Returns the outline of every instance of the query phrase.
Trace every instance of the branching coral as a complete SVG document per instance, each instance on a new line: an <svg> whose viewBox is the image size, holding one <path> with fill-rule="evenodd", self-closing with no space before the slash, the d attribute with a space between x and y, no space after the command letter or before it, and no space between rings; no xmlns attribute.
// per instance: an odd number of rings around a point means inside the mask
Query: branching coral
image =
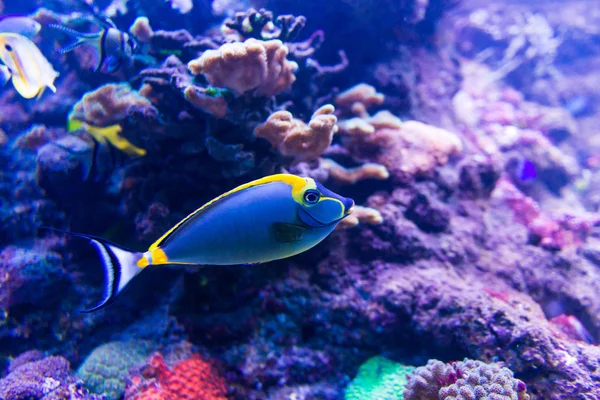
<svg viewBox="0 0 600 400"><path fill-rule="evenodd" d="M222 29L226 35L230 31L235 31L243 38L252 38L264 40L273 39L278 39L285 42L293 40L305 25L307 19L303 16L281 15L273 22L274 17L272 12L262 8L257 10L251 8L244 12L237 12L233 18L225 19Z"/></svg>
<svg viewBox="0 0 600 400"><path fill-rule="evenodd" d="M154 108L149 100L142 96L129 85L125 83L107 84L91 92L86 93L79 102L75 104L69 116L70 120L79 120L98 127L105 127L119 123L126 119L131 108L135 107L150 108Z"/></svg>
<svg viewBox="0 0 600 400"><path fill-rule="evenodd" d="M136 39L142 43L149 43L154 33L150 25L148 17L138 17L134 22L129 29L129 31Z"/></svg>
<svg viewBox="0 0 600 400"><path fill-rule="evenodd" d="M383 110L370 117L366 108L376 105L383 104L384 96L376 91L373 87L366 84L360 84L343 92L336 98L335 103L345 111L356 116L341 120L338 125L341 134L348 136L348 144L352 155L361 159L371 159L383 165L393 177L404 179L409 176L427 173L439 166L446 164L450 157L462 151L462 141L454 134L446 130L415 121L403 122L389 111Z"/></svg>
<svg viewBox="0 0 600 400"><path fill-rule="evenodd" d="M446 130L415 121L403 122L400 129L392 129L388 128L376 129L372 135L364 136L355 136L356 140L354 144L355 151L359 154L363 150L375 152L375 160L385 166L392 176L399 178L432 172L436 167L446 164L451 156L458 154L462 151L462 142L457 136Z"/></svg>
<svg viewBox="0 0 600 400"><path fill-rule="evenodd" d="M338 182L346 184L354 184L359 181L367 179L385 180L389 177L389 173L385 167L379 164L373 163L366 163L356 167L350 168L343 167L343 166L328 158L325 158L321 160L320 166L328 171L330 178Z"/></svg>
<svg viewBox="0 0 600 400"><path fill-rule="evenodd" d="M186 100L196 107L218 118L222 118L226 115L228 108L228 104L224 97L218 93L214 93L198 86L188 86L183 92Z"/></svg>
<svg viewBox="0 0 600 400"><path fill-rule="evenodd" d="M88 389L95 393L106 396L108 400L117 400L121 398L125 390L125 379L130 369L137 365L142 363L149 354L148 343L142 341L118 342L109 342L94 349L79 368L76 375L82 380Z"/></svg>
<svg viewBox="0 0 600 400"><path fill-rule="evenodd" d="M292 113L285 111L278 111L269 116L266 122L256 127L254 134L256 137L263 138L269 141L273 147L277 149L281 155L286 156L293 157L296 162L317 159L327 148L331 144L333 136L337 131L337 119L334 114L335 108L331 105L325 105L318 109L313 115L309 123L307 124L300 120L293 117Z"/></svg>
<svg viewBox="0 0 600 400"><path fill-rule="evenodd" d="M404 395L405 400L449 400L472 399L507 400L527 400L531 397L527 394L525 384L521 381L514 378L512 371L494 364L486 364L480 361L466 359L461 362L445 364L437 360L430 360L426 366L417 368L413 374L409 376Z"/></svg>
<svg viewBox="0 0 600 400"><path fill-rule="evenodd" d="M226 400L226 389L224 380L217 374L211 363L200 356L196 355L178 362L170 369L161 355L157 353L152 356L147 365L142 371L141 375L132 377L125 396L125 400Z"/></svg>
<svg viewBox="0 0 600 400"><path fill-rule="evenodd" d="M352 381L345 391L345 400L402 400L403 396L402 392L407 382L407 374L414 372L414 367L406 366L392 361L380 356L376 356L368 360L360 366L357 376Z"/></svg>
<svg viewBox="0 0 600 400"><path fill-rule="evenodd" d="M339 229L351 228L356 226L361 223L371 225L377 225L383 223L383 218L380 212L373 208L369 207L359 206L355 206L352 214L340 222L338 226Z"/></svg>
<svg viewBox="0 0 600 400"><path fill-rule="evenodd" d="M364 108L369 108L375 105L381 105L385 98L382 93L378 93L374 87L364 83L360 83L342 92L336 97L335 102L336 106L350 110L357 114L357 107Z"/></svg>
<svg viewBox="0 0 600 400"><path fill-rule="evenodd" d="M290 88L295 79L294 73L298 67L297 63L286 59L290 49L279 40L262 41L254 39L249 39L242 43L228 43L223 45L217 50L206 50L200 58L191 61L187 64L191 72L196 75L204 74L211 85L232 90L237 96L253 90L256 96L263 96L270 97Z"/></svg>

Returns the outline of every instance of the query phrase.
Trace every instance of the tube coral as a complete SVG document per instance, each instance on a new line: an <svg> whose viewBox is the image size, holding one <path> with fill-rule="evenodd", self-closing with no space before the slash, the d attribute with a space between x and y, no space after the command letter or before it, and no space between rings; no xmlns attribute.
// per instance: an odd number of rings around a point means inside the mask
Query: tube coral
<svg viewBox="0 0 600 400"><path fill-rule="evenodd" d="M296 78L294 74L298 67L297 63L286 59L290 49L279 40L262 41L251 38L242 43L229 43L222 45L218 50L206 50L200 58L190 61L187 66L194 75L204 74L211 85L232 90L238 96L253 90L255 95L269 97L290 88Z"/></svg>
<svg viewBox="0 0 600 400"><path fill-rule="evenodd" d="M330 145L334 134L338 129L336 124L337 120L334 114L335 108L329 104L321 107L313 114L309 123L307 124L300 120L293 117L292 113L285 111L278 111L269 116L266 122L256 127L254 131L255 136L268 140L274 148L278 150L281 155L293 157L296 162L312 160L318 158Z"/></svg>

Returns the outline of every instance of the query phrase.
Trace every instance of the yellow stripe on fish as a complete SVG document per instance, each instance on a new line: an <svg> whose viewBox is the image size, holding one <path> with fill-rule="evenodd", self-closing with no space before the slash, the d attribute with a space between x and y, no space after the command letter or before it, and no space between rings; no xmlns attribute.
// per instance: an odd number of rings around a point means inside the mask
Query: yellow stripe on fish
<svg viewBox="0 0 600 400"><path fill-rule="evenodd" d="M317 245L331 233L340 221L352 212L354 202L327 189L315 180L288 174L277 174L246 183L215 198L193 212L160 237L145 253L131 251L100 238L79 234L75 235L89 239L96 248L102 260L106 276L105 290L103 300L88 312L102 308L112 302L131 280L145 267L168 264L193 265L214 265L257 264L285 258L301 253Z"/></svg>
<svg viewBox="0 0 600 400"><path fill-rule="evenodd" d="M103 144L109 142L112 146L129 155L139 157L145 156L147 153L145 149L138 147L120 135L122 128L118 124L106 127L96 127L76 119L69 119L67 123L67 131L72 132L79 130L83 130L90 134L95 140Z"/></svg>

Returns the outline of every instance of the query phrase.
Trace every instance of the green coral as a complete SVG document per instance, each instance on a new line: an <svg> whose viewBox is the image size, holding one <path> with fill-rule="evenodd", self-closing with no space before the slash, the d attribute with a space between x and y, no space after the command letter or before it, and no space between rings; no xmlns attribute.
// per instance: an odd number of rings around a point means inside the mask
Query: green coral
<svg viewBox="0 0 600 400"><path fill-rule="evenodd" d="M380 356L376 356L366 361L360 368L357 375L347 388L345 392L345 400L403 400L403 394L404 388L407 383L407 375L413 372L415 367L403 365L392 361Z"/></svg>
<svg viewBox="0 0 600 400"><path fill-rule="evenodd" d="M148 342L140 341L114 341L102 345L94 349L88 356L78 370L76 374L78 378L82 380L87 388L94 393L104 395L107 400L118 400L123 396L125 389L125 378L131 368L144 362L151 350Z"/></svg>

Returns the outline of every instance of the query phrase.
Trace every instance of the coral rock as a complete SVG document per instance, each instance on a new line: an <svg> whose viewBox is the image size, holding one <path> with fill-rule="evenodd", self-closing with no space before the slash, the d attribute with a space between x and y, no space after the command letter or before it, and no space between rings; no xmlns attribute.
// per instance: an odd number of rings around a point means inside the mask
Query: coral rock
<svg viewBox="0 0 600 400"><path fill-rule="evenodd" d="M318 158L330 145L334 134L338 129L336 124L337 118L333 114L335 110L332 105L325 105L318 109L313 115L309 123L307 124L300 120L294 118L290 112L284 111L278 111L269 116L266 122L256 127L254 131L255 136L268 140L273 147L277 148L280 153L285 156L293 157L296 162L312 160Z"/></svg>
<svg viewBox="0 0 600 400"><path fill-rule="evenodd" d="M65 358L53 356L39 360L36 358L29 362L23 362L19 365L11 369L10 374L0 381L0 398L8 400L17 399L70 399L93 400L100 400L101 397L91 395L81 387L78 381L69 374L69 363Z"/></svg>
<svg viewBox="0 0 600 400"><path fill-rule="evenodd" d="M238 96L255 89L255 95L268 97L280 93L289 88L296 79L294 73L298 67L297 63L287 60L288 48L279 40L262 41L251 38L242 43L226 43L217 50L206 50L201 57L188 63L189 70L196 75L204 74L211 85L232 90Z"/></svg>

